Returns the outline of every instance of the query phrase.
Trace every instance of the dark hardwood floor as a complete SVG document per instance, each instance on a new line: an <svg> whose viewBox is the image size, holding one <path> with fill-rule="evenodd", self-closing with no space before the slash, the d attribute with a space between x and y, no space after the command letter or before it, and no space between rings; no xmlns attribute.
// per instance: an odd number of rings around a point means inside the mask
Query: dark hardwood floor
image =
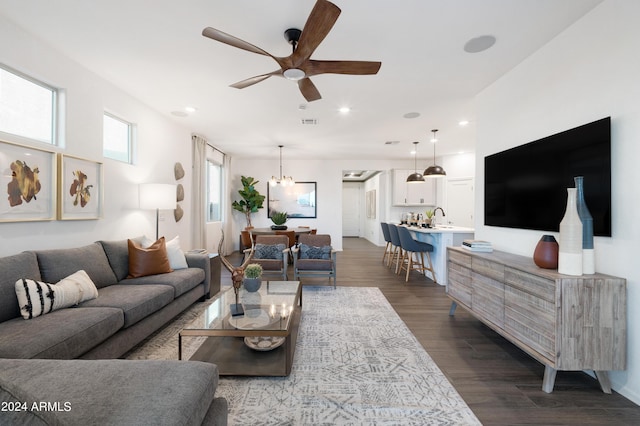
<svg viewBox="0 0 640 426"><path fill-rule="evenodd" d="M595 379L582 372L558 372L553 393L547 394L541 390L544 367L532 358L475 319L462 308L458 308L454 317L449 316L450 301L443 287L412 271L408 284L382 264L383 249L363 239L344 238L343 251L338 254L338 285L378 287L426 350L480 420L485 425L640 425L640 407L617 393L609 395L603 393ZM313 279L303 283L326 283L324 279ZM223 284L229 284L228 273L223 276ZM239 263L239 256L236 252L231 258Z"/></svg>

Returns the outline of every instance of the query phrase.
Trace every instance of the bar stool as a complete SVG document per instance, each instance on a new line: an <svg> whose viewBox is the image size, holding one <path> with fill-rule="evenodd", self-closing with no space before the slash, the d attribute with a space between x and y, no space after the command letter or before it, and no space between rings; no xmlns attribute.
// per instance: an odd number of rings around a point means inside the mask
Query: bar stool
<svg viewBox="0 0 640 426"><path fill-rule="evenodd" d="M388 224L384 222L381 222L381 226L383 234L384 239L386 242L385 250L383 255L382 262L385 263L385 259L386 259L388 255L390 260L390 257L393 250L393 245L390 234ZM390 261L386 261L387 266L390 266Z"/></svg>
<svg viewBox="0 0 640 426"><path fill-rule="evenodd" d="M388 265L390 268L395 261L396 266L395 273L399 275L400 267L400 260L403 256L403 251L400 240L398 232L398 228L395 224L388 223L389 232L393 246L393 250Z"/></svg>
<svg viewBox="0 0 640 426"><path fill-rule="evenodd" d="M423 273L429 271L435 284L437 281L431 259L430 254L434 249L432 245L430 244L414 240L409 230L405 227L398 227L397 229L402 247L404 253L401 260L398 264L401 270L406 269L405 283L408 281L410 271L415 270ZM425 252L428 263L428 268L425 264Z"/></svg>

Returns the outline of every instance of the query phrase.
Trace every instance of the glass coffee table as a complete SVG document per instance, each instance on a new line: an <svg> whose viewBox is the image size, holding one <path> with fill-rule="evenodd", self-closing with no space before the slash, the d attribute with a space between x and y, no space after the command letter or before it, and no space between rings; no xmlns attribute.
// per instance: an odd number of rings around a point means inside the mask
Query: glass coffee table
<svg viewBox="0 0 640 426"><path fill-rule="evenodd" d="M236 302L233 288L223 291L218 299L205 308L202 314L179 333L179 359L182 359L183 339L187 337L207 337L202 344L189 359L217 364L220 375L265 376L286 376L290 374L294 355L302 308L302 287L299 281L264 281L257 292L250 293L241 288L239 292L239 303L243 305L244 315L231 316L230 305Z"/></svg>

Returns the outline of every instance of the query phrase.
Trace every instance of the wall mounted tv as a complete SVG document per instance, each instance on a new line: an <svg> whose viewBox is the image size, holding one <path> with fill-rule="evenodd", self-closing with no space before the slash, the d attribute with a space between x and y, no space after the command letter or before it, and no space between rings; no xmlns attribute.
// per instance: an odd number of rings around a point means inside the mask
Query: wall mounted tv
<svg viewBox="0 0 640 426"><path fill-rule="evenodd" d="M594 236L611 236L611 118L607 117L536 141L485 157L485 225L558 232L566 208L567 194L566 188L575 187L574 176L584 176L584 190L586 203L594 221Z"/></svg>

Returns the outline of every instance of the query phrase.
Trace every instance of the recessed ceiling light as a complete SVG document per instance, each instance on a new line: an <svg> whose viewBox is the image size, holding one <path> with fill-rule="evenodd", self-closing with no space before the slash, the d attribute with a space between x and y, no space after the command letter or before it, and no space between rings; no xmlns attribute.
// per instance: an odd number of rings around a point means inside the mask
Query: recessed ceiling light
<svg viewBox="0 0 640 426"><path fill-rule="evenodd" d="M410 112L403 115L404 118L411 119L416 118L420 116L420 113L416 112Z"/></svg>
<svg viewBox="0 0 640 426"><path fill-rule="evenodd" d="M194 107L190 106L187 106L183 109L188 113L193 113L197 111L198 110Z"/></svg>
<svg viewBox="0 0 640 426"><path fill-rule="evenodd" d="M483 35L478 37L473 38L466 42L464 46L464 50L469 53L478 53L484 51L488 49L494 45L496 41L495 37L491 35Z"/></svg>
<svg viewBox="0 0 640 426"><path fill-rule="evenodd" d="M346 114L350 112L352 110L349 107L345 106L340 108L339 107L339 112L343 114Z"/></svg>
<svg viewBox="0 0 640 426"><path fill-rule="evenodd" d="M459 126L464 127L468 125L469 123L469 121L467 120L462 120L458 122Z"/></svg>

